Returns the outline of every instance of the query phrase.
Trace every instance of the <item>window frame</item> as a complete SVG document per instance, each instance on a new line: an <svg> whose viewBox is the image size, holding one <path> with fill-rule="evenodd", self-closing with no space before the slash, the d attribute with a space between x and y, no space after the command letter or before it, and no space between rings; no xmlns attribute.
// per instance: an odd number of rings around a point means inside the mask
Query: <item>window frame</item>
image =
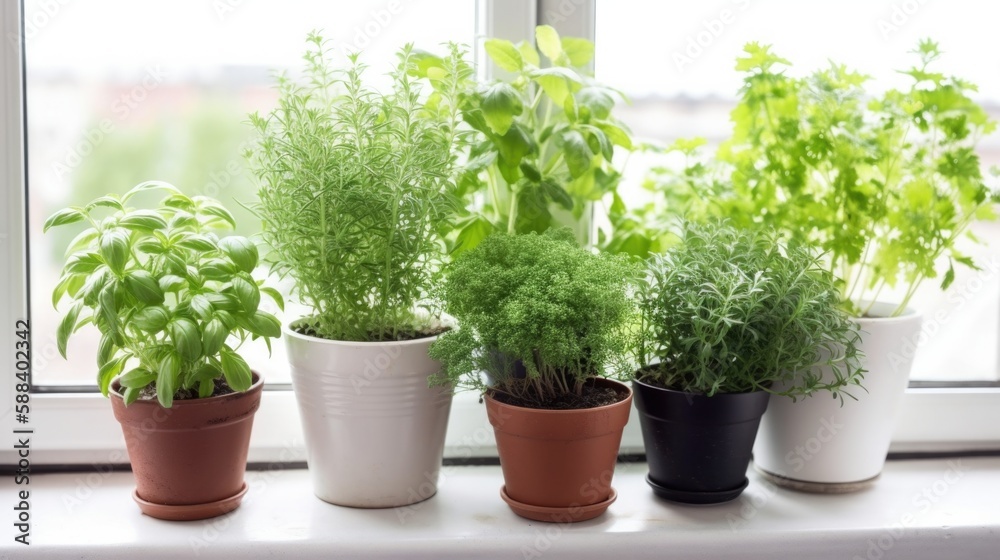
<svg viewBox="0 0 1000 560"><path fill-rule="evenodd" d="M9 264L0 274L0 344L11 345L0 368L0 422L9 429L34 428L31 458L33 465L102 465L127 463L123 436L104 397L92 392L57 392L50 388L30 393L30 423L23 427L15 423L13 404L14 394L13 345L15 320L29 317L30 272L27 266L28 233L26 215L29 192L26 174L26 147L22 2L0 2L0 32L7 43L0 57L0 153L3 181L0 193L6 223L0 224L0 262ZM905 393L893 438L891 451L925 453L1000 450L1000 387L912 387ZM478 37L500 37L516 40L532 38L535 24L550 23L563 34L594 39L596 0L477 0ZM292 463L306 460L303 436L294 396L287 383L265 390L252 435L249 461L255 463ZM454 399L446 443L445 456L452 458L496 457L493 433L477 395L462 392ZM622 438L621 454L643 453L642 436L634 413ZM31 350L51 359L60 360L53 339L35 334ZM17 464L16 453L8 445L0 449L0 464ZM485 61L478 40L474 50L477 62ZM481 64L487 77L496 70Z"/></svg>

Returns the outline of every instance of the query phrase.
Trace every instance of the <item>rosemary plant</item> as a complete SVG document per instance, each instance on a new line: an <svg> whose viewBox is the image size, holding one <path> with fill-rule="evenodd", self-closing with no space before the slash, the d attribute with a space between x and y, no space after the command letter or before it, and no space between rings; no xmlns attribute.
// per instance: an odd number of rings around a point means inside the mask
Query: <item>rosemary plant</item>
<svg viewBox="0 0 1000 560"><path fill-rule="evenodd" d="M332 52L319 34L310 34L305 79L302 84L285 77L279 78L280 99L277 107L268 117L249 116L260 140L247 154L259 183L259 201L253 209L263 222L263 237L271 250L268 256L273 271L293 277L298 298L314 312L295 325L300 331L323 338L350 341L372 341L406 339L428 335L435 312L428 296L439 276L445 246L441 236L449 230L449 221L461 207L451 189L456 161L454 147L460 143L458 95L474 71L464 60L464 49L453 44L443 59L415 52L409 45L400 50L390 92L380 93L363 82L365 67L354 54L345 70L333 67ZM432 83L428 91L421 91L424 78Z"/></svg>

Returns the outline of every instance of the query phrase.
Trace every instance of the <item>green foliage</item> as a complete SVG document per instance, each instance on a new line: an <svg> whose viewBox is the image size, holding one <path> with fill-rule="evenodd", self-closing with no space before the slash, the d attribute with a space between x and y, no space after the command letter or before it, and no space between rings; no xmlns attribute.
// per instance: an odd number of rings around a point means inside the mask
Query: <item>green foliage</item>
<svg viewBox="0 0 1000 560"><path fill-rule="evenodd" d="M840 298L834 279L808 247L794 240L785 242L771 229L740 230L721 222L700 225L684 223L679 244L650 260L648 275L638 291L641 325L636 347L639 362L647 365L638 372L641 380L652 381L672 389L708 395L763 390L786 395L805 395L821 389L838 394L843 389L860 384L862 373L858 364L857 331L854 323L840 307ZM820 366L828 366L831 373L824 376Z"/></svg>
<svg viewBox="0 0 1000 560"><path fill-rule="evenodd" d="M512 233L542 232L553 226L572 225L581 241L589 242L588 220L584 216L590 204L615 191L622 173L611 164L616 147L631 151L633 145L629 130L611 114L621 94L594 81L584 68L593 60L594 44L581 38L560 38L552 27L542 25L536 29L536 48L525 42L516 44L500 39L487 39L484 49L497 66L509 73L509 77L486 84L470 83L461 109L465 122L478 132L458 184L458 193L470 205L484 200L481 210L466 216L459 224L453 247L456 254L471 249L494 230ZM542 68L542 54L550 65Z"/></svg>
<svg viewBox="0 0 1000 560"><path fill-rule="evenodd" d="M628 347L624 327L632 308L626 293L626 284L636 271L623 257L593 253L578 246L567 228L539 234L513 235L499 233L487 237L478 247L458 257L449 269L444 289L447 312L459 320L460 329L446 333L431 346L430 356L443 362L444 370L433 382L484 391L488 388L539 403L571 393L580 394L587 379L605 375L608 366L621 366ZM488 384L478 373L485 372L492 378Z"/></svg>
<svg viewBox="0 0 1000 560"><path fill-rule="evenodd" d="M968 95L976 89L966 81L931 71L932 64L941 54L935 42L922 41L915 52L920 64L902 73L912 77L912 86L871 99L865 88L869 78L836 64L801 79L787 75L789 62L756 43L748 44L736 67L745 74L740 102L732 112L733 136L719 148L714 160L697 157L697 145L689 140L671 147L688 159L682 171L659 169L650 184L666 194L667 213L690 218L721 216L743 226L765 223L798 240L820 246L826 253L830 269L840 278L844 302L856 315L866 313L852 301L876 299L883 288L902 282L907 292L895 313L901 313L922 281L939 275L937 264L946 256L949 265L940 285L946 289L954 277L954 262L976 268L971 259L956 248L956 243L974 219L995 219L993 204L998 198L985 184L975 149L978 140L997 126Z"/></svg>
<svg viewBox="0 0 1000 560"><path fill-rule="evenodd" d="M335 69L329 57L333 56L320 35L310 34L305 81L301 85L281 77L279 106L267 117L250 115L260 141L247 154L259 183L259 203L253 208L263 223L263 237L272 250L268 257L275 271L293 276L297 293L315 314L304 322L313 334L328 339L359 341L392 340L421 328L420 309L434 285L444 253L443 235L451 228L449 222L461 208L451 185L455 164L454 146L460 143L458 93L473 72L463 59L465 53L454 44L444 59L413 51L408 45L399 52L390 93L382 94L361 83L365 68L354 54L347 69ZM433 90L424 96L418 80L430 81Z"/></svg>
<svg viewBox="0 0 1000 560"><path fill-rule="evenodd" d="M85 205L67 208L52 215L45 223L43 230L80 222L89 225L69 245L63 272L52 296L53 306L65 298L71 303L57 331L57 348L65 358L68 337L83 325L94 324L102 334L98 354L98 386L106 396L111 380L120 373L126 405L136 400L143 388L154 384L160 405L170 408L177 390L190 390L205 398L213 394L215 380L222 377L235 391L245 391L253 384L248 364L234 351L247 339L280 337L280 323L275 316L258 309L262 284L251 277L259 256L255 244L240 236L219 238L213 231L235 228L235 222L227 210L215 200L202 196L188 197L166 182L143 182L121 197L112 194L98 198ZM156 190L168 192L157 210L134 209L126 206L135 195Z"/></svg>

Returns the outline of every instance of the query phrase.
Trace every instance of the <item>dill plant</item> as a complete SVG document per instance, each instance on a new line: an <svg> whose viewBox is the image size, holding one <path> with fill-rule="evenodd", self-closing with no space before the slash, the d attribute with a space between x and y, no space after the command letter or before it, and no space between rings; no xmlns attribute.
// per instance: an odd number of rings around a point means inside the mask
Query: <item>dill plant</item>
<svg viewBox="0 0 1000 560"><path fill-rule="evenodd" d="M711 396L720 393L738 393L762 390L789 396L806 395L824 389L836 394L862 382L856 325L841 307L840 294L833 276L809 247L793 240L785 242L772 229L738 229L722 221L702 224L683 223L678 244L649 260L648 274L637 290L641 329L636 345L639 362L647 365L638 371L638 379L672 389Z"/></svg>
<svg viewBox="0 0 1000 560"><path fill-rule="evenodd" d="M247 154L259 183L259 201L253 208L262 223L273 271L294 278L296 294L314 313L296 325L300 331L323 338L350 341L398 340L430 335L434 313L429 295L439 275L449 221L460 208L451 188L456 161L455 148L461 141L458 95L473 74L460 46L451 44L447 56L437 57L415 51L408 45L400 50L389 91L382 93L364 83L365 66L354 53L345 69L334 67L331 50L319 34L310 34L303 83L279 77L279 104L266 118L253 113L249 118L260 139Z"/></svg>
<svg viewBox="0 0 1000 560"><path fill-rule="evenodd" d="M444 369L432 382L506 394L525 402L541 406L564 397L582 394L587 381L606 374L608 369L624 363L628 339L624 327L634 308L626 292L629 280L637 273L634 266L622 257L605 254L596 254L578 246L569 228L522 235L493 234L474 249L459 256L450 266L444 286L446 311L458 320L461 328L446 333L431 346L430 356L443 362ZM487 372L489 380L484 379L479 372Z"/></svg>

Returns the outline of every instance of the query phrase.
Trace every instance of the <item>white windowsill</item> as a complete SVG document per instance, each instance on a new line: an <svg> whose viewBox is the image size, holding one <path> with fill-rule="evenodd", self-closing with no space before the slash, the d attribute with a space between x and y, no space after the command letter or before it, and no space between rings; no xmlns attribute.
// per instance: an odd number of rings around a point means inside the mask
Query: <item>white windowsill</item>
<svg viewBox="0 0 1000 560"><path fill-rule="evenodd" d="M312 496L307 470L249 471L247 480L251 488L241 508L226 517L185 523L160 521L141 515L130 497L133 484L131 473L34 474L31 478L31 546L13 543L9 519L0 558L92 559L263 558L325 559L330 558L612 558L840 558L905 558L912 560L952 557L987 558L995 554L1000 537L1000 458L964 458L890 462L875 488L851 495L821 496L776 489L751 471L751 484L742 497L728 504L708 507L677 506L655 498L644 482L645 463L619 465L614 481L620 498L602 518L568 526L522 520L511 512L497 494L502 480L499 467L445 467L439 495L408 509L364 510L331 506ZM11 476L1 481L2 508L10 519L15 487ZM951 467L957 463L964 470L959 477Z"/></svg>

